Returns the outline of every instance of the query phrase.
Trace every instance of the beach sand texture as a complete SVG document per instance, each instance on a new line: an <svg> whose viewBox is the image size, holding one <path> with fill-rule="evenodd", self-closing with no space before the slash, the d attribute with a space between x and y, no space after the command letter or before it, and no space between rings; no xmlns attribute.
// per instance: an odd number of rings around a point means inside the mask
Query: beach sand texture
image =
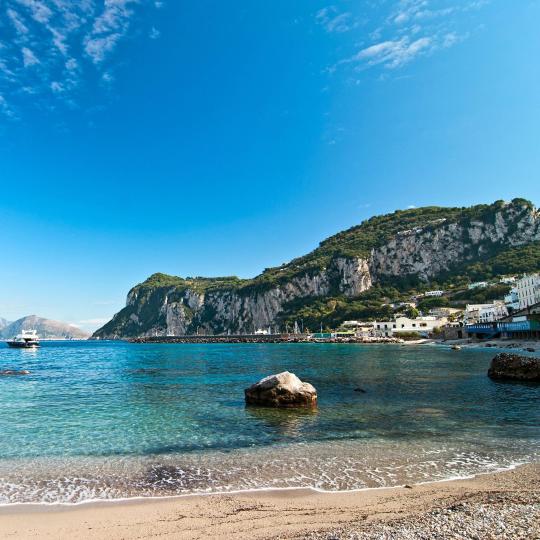
<svg viewBox="0 0 540 540"><path fill-rule="evenodd" d="M470 479L422 484L409 487L370 490L342 493L320 493L310 490L283 490L222 495L197 496L62 506L17 505L0 508L0 539L53 539L57 540L86 539L182 539L359 538L540 538L540 464L529 464L509 471L483 475Z"/></svg>

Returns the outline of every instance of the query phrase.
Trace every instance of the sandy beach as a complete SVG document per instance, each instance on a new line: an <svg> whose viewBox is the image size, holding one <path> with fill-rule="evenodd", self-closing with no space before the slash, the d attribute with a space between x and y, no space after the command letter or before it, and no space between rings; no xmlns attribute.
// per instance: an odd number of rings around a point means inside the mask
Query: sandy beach
<svg viewBox="0 0 540 540"><path fill-rule="evenodd" d="M187 539L236 538L240 539L303 538L433 538L432 532L437 530L437 538L540 538L540 464L529 464L508 471L482 475L469 479L423 484L406 487L342 493L320 493L310 490L286 490L115 502L62 506L16 505L0 508L0 539L123 539L162 538Z"/></svg>

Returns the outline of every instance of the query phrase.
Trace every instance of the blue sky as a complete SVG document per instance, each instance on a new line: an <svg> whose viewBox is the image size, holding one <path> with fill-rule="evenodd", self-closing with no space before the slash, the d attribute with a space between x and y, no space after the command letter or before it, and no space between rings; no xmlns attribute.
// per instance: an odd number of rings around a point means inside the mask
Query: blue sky
<svg viewBox="0 0 540 540"><path fill-rule="evenodd" d="M540 63L540 1L427 0L335 1L296 0L250 1L4 0L0 5L0 225L2 244L0 263L0 316L11 320L32 313L71 322L89 330L97 327L123 306L128 289L157 270L181 276L237 274L245 278L313 249L321 239L375 214L420 205L464 205L522 196L540 203Z"/></svg>

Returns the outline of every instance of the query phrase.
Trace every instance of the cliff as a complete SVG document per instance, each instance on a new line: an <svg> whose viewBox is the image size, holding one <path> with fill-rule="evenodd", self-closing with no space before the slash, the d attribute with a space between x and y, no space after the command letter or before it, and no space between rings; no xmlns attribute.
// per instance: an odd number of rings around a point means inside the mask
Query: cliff
<svg viewBox="0 0 540 540"><path fill-rule="evenodd" d="M356 300L370 297L371 289L389 285L403 289L412 284L419 286L463 272L472 265L481 263L475 274L487 273L491 267L487 262L514 256L518 267L523 258L512 252L524 246L536 246L540 238L540 215L531 203L523 199L515 199L509 203L498 201L492 204L461 208L428 207L402 211L375 217L325 240L313 252L279 267L265 270L261 275L247 281L234 277L210 278L184 278L155 274L129 291L126 307L114 316L112 320L93 335L100 338L190 334L199 331L203 333L246 333L258 328L274 327L301 313L303 308L315 302L354 304ZM343 310L344 318L351 311Z"/></svg>

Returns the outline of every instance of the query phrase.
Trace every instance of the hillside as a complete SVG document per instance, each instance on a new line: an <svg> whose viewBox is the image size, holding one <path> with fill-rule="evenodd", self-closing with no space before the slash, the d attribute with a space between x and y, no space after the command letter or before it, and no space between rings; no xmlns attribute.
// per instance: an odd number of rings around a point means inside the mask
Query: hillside
<svg viewBox="0 0 540 540"><path fill-rule="evenodd" d="M313 328L322 322L334 325L348 318L379 317L389 315L387 303L405 299L413 292L439 286L451 287L509 272L525 272L540 269L540 215L531 203L523 199L515 199L509 203L498 201L492 204L461 208L428 207L406 210L371 218L358 225L324 240L314 251L279 267L267 269L254 279L243 280L233 276L216 278L182 278L156 273L128 293L126 307L93 335L102 338L128 337L147 335L176 335L194 333L198 330L206 333L251 332L256 328L281 325L300 317Z"/></svg>
<svg viewBox="0 0 540 540"><path fill-rule="evenodd" d="M11 323L5 319L0 317L0 331Z"/></svg>
<svg viewBox="0 0 540 540"><path fill-rule="evenodd" d="M33 315L30 315L17 320L0 329L0 339L8 339L13 337L25 330L35 329L41 339L85 339L90 336L78 328L63 322L47 319Z"/></svg>

